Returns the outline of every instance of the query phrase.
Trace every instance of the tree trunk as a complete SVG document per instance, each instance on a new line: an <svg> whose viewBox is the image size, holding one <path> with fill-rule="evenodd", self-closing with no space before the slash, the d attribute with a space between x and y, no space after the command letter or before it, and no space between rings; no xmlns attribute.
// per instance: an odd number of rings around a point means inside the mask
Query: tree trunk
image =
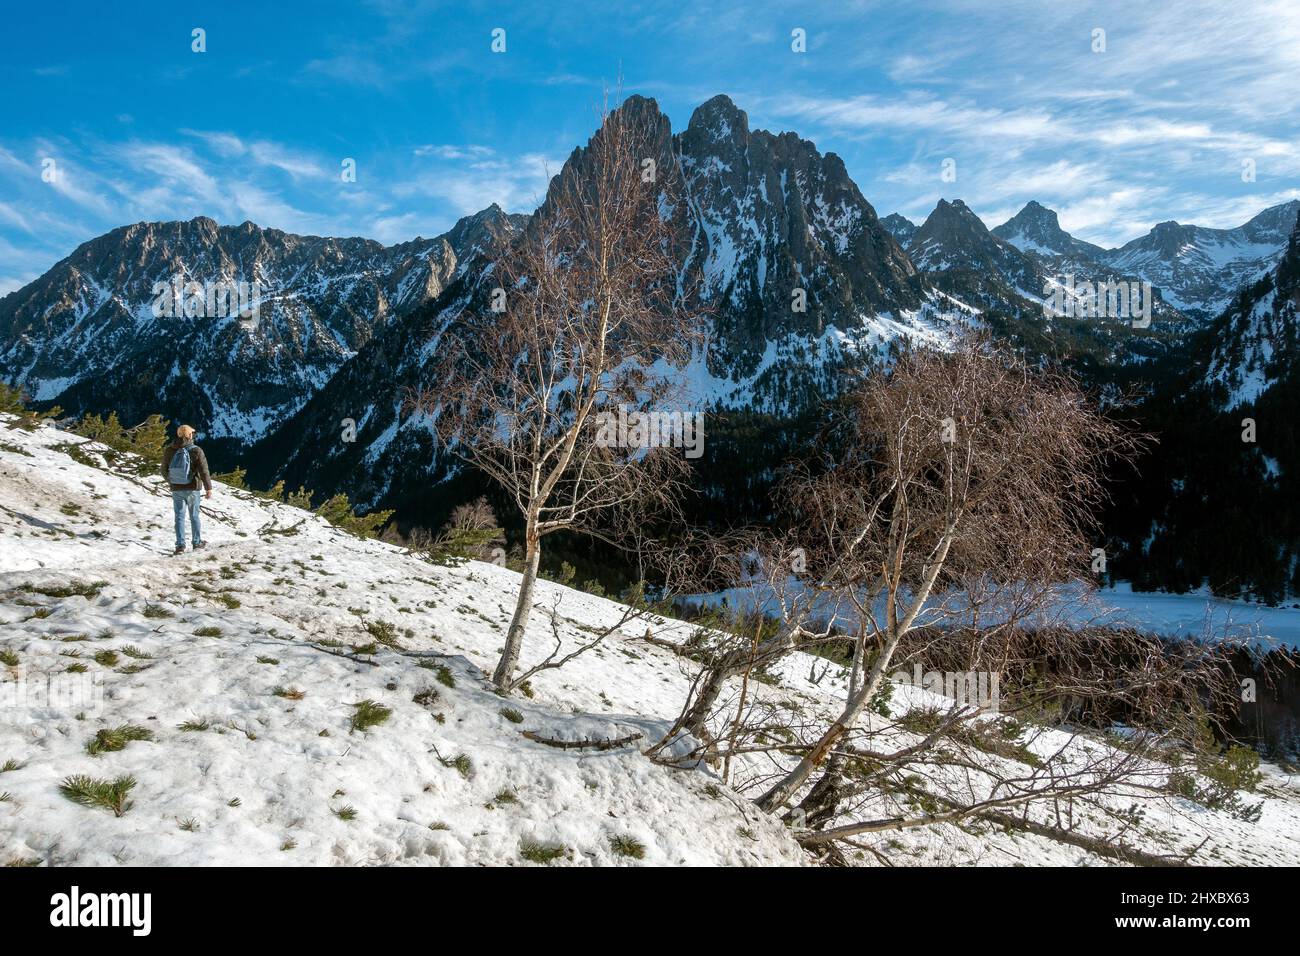
<svg viewBox="0 0 1300 956"><path fill-rule="evenodd" d="M853 724L880 687L902 636L910 631L927 600L946 559L953 540L953 526L950 525L937 550L936 558L924 575L922 584L903 619L897 617L897 597L900 580L896 577L886 592L888 604L888 637L865 682L856 695L850 695L839 718L834 721L810 751L791 772L756 801L756 805L766 813L773 813L785 806L832 751L835 745ZM901 555L897 551L896 565L901 565Z"/></svg>
<svg viewBox="0 0 1300 956"><path fill-rule="evenodd" d="M506 638L506 643L492 679L500 691L509 691L512 687L513 676L518 664L524 636L532 608L532 599L538 572L541 551L540 540L535 523L530 521L526 530L525 564L516 606Z"/></svg>
<svg viewBox="0 0 1300 956"><path fill-rule="evenodd" d="M855 695L849 697L839 718L834 721L814 746L787 775L755 802L764 812L773 813L785 806L832 751L836 743L853 724L866 706L875 695L885 678L885 673L898 642L897 635L887 641L864 684Z"/></svg>

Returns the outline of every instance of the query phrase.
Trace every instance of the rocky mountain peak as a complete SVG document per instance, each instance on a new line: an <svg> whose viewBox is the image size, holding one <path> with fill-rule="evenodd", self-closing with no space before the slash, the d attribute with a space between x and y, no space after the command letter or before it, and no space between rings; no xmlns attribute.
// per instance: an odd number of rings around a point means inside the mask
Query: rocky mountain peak
<svg viewBox="0 0 1300 956"><path fill-rule="evenodd" d="M893 213L880 219L881 223L900 244L906 247L916 232L917 227L915 223L898 213Z"/></svg>
<svg viewBox="0 0 1300 956"><path fill-rule="evenodd" d="M750 131L747 114L741 109L725 94L719 94L706 101L694 110L686 128L687 133L693 131L706 132L719 140L728 140L737 144L742 144L748 141Z"/></svg>
<svg viewBox="0 0 1300 956"><path fill-rule="evenodd" d="M935 208L916 231L909 246L909 251L918 267L925 269L939 268L944 261L978 262L1000 254L999 245L1003 245L992 235L979 217L960 199L948 200L940 199Z"/></svg>
<svg viewBox="0 0 1300 956"><path fill-rule="evenodd" d="M1106 254L1100 247L1074 238L1060 226L1058 213L1034 200L1030 200L1016 215L991 231L993 235L1011 244L1021 251L1038 255L1050 261L1061 258L1068 259L1076 269L1083 261L1096 261Z"/></svg>

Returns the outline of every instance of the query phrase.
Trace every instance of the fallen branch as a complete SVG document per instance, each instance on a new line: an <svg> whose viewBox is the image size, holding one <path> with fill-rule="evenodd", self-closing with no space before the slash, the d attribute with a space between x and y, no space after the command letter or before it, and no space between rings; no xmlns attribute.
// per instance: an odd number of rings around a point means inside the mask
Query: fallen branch
<svg viewBox="0 0 1300 956"><path fill-rule="evenodd" d="M521 731L522 735L527 739L552 747L563 750L580 749L590 749L602 751L614 749L629 745L642 737L642 733L636 732L624 737L616 739L567 741L544 737L532 731Z"/></svg>

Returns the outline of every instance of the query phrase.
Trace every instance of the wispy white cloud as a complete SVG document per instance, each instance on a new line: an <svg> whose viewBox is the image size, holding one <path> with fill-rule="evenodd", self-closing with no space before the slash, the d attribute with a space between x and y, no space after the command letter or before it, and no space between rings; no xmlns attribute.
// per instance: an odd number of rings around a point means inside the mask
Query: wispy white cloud
<svg viewBox="0 0 1300 956"><path fill-rule="evenodd" d="M508 211L530 211L543 199L550 177L559 171L564 160L539 153L529 153L512 157L499 156L492 148L480 146L461 147L443 146L416 152L422 157L438 159L436 167L420 170L416 177L394 185L392 192L397 198L418 195L444 200L460 215L473 213L494 202Z"/></svg>

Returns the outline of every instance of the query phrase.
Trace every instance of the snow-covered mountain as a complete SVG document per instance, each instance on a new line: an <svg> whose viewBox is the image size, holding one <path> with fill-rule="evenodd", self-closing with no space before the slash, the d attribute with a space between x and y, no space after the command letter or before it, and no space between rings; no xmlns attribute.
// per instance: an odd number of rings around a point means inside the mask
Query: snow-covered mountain
<svg viewBox="0 0 1300 956"><path fill-rule="evenodd" d="M842 387L845 369L872 362L901 338L940 342L971 312L937 292L915 267L848 176L841 160L793 134L750 130L746 114L724 95L697 108L685 130L676 134L654 100L633 95L621 107L655 135L660 176L671 177L682 200L673 214L685 283L700 279L701 295L715 308L709 349L684 371L698 406L753 411L782 416L797 415ZM442 473L425 423L408 415L402 401L408 389L437 389L427 374L425 356L444 327L485 293L477 275L468 274L434 304L391 323L351 360L302 410L256 450L257 459L281 462L258 477L327 491L347 486L355 501L403 505L423 496ZM582 176L586 146L572 153L558 177ZM339 441L339 421L347 417L359 423L355 443ZM806 293L806 312L791 308L796 288Z"/></svg>
<svg viewBox="0 0 1300 956"><path fill-rule="evenodd" d="M901 246L907 247L916 231L917 225L897 212L884 217L880 221Z"/></svg>
<svg viewBox="0 0 1300 956"><path fill-rule="evenodd" d="M1241 292L1207 331L1205 339L1209 349L1203 381L1214 390L1220 407L1226 411L1253 407L1273 389L1300 385L1300 322L1296 319L1300 306L1300 221L1293 226L1284 255L1275 269Z"/></svg>
<svg viewBox="0 0 1300 956"><path fill-rule="evenodd" d="M172 417L190 420L211 438L253 442L298 408L386 323L436 297L476 259L494 232L510 233L519 223L495 206L462 220L444 236L386 247L372 240L298 236L254 225L222 226L208 219L128 225L87 242L37 280L0 300L0 364L8 381L23 384L36 399L56 401L72 412L115 409L132 422L164 407ZM241 282L248 292L245 303L256 307L256 322L239 316L233 303L203 294L210 289L230 293ZM193 283L189 296L173 294Z"/></svg>
<svg viewBox="0 0 1300 956"><path fill-rule="evenodd" d="M1098 246L1075 238L1060 228L1057 213L1032 200L1022 210L1009 220L991 230L993 235L1009 243L1023 252L1034 253L1050 264L1098 262L1105 256L1105 250Z"/></svg>
<svg viewBox="0 0 1300 956"><path fill-rule="evenodd" d="M1294 200L1265 209L1243 225L1228 230L1168 222L1158 224L1150 232L1115 249L1105 249L1075 238L1061 228L1056 213L1033 200L1011 219L993 229L993 234L1057 271L1100 274L1113 272L1140 277L1160 290L1161 299L1192 320L1202 323L1219 315L1240 289L1272 270L1283 253L1300 211L1300 201Z"/></svg>
<svg viewBox="0 0 1300 956"><path fill-rule="evenodd" d="M1163 298L1191 317L1203 320L1219 315L1239 290L1273 269L1282 254L1300 213L1300 199L1266 209L1241 226L1223 230L1168 221L1159 224L1146 235L1107 253L1105 263L1115 268L1139 274L1162 289Z"/></svg>
<svg viewBox="0 0 1300 956"><path fill-rule="evenodd" d="M920 226L897 214L879 219L838 158L794 134L751 129L745 113L725 95L711 98L676 133L654 100L632 95L620 106L654 131L658 168L684 200L673 211L684 282L699 278L703 296L715 307L709 348L684 370L698 406L723 413L710 422L711 441L729 427L758 435L742 415L763 416L767 430L753 446L713 444L763 474L792 451L786 427L842 387L849 373L880 360L902 339L943 344L954 329L975 323L1029 353L1066 361L1092 385L1128 388L1185 366L1185 348L1208 303L1229 300L1242 276L1254 280L1271 268L1285 246L1280 228L1300 207L1294 202L1267 210L1236 231L1185 227L1188 242L1142 239L1110 252L1068 236L1053 211L1035 202L991 232L961 200L942 200ZM426 427L403 410L405 389L437 389L425 368L440 331L484 292L482 269L489 249L503 248L528 219L491 207L439 237L387 247L368 240L294 236L253 225L219 226L210 220L130 225L87 243L35 282L0 301L0 375L73 412L117 410L128 423L154 412L196 424L229 464L243 463L258 482L345 492L366 505L403 507L425 498L445 474ZM1153 328L1137 331L1124 322L1050 318L1043 311L1044 289L1063 275L1150 281L1162 294ZM187 281L256 281L261 289L258 321L155 317L155 284L178 276ZM708 490L715 499L762 483L734 468L735 488ZM581 176L585 147L574 150L560 175ZM1165 302L1169 288L1191 311L1184 315ZM356 441L343 440L346 419L357 424ZM796 289L806 296L806 310L791 308ZM724 471L711 461L701 474L717 477Z"/></svg>
<svg viewBox="0 0 1300 956"><path fill-rule="evenodd" d="M919 269L929 274L939 287L969 303L984 308L1023 309L1041 314L1045 274L1038 261L993 234L963 201L941 199L928 217L916 230L907 247L908 254Z"/></svg>

